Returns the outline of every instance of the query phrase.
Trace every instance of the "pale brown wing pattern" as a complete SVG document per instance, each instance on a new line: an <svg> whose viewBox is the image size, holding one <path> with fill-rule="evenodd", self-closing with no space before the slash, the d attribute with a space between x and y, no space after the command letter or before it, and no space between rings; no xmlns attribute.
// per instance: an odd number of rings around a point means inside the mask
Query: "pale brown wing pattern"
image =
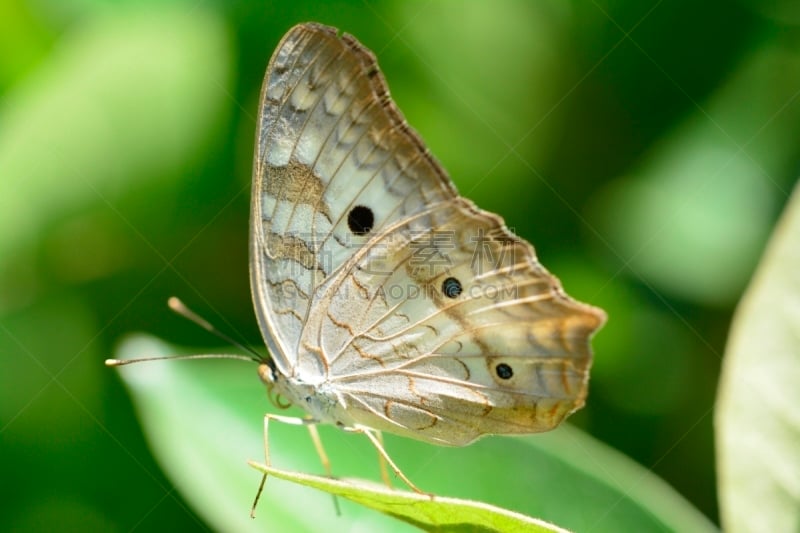
<svg viewBox="0 0 800 533"><path fill-rule="evenodd" d="M337 36L335 29L315 24L303 24L291 29L279 45L270 62L262 89L255 155L251 218L251 284L256 312L268 346L280 371L289 376L301 370L302 361L298 360L298 343L318 286L374 235L396 221L415 214L429 205L453 199L456 195L449 179L393 104L373 55L349 35ZM309 360L309 372L318 366Z"/></svg>
<svg viewBox="0 0 800 533"><path fill-rule="evenodd" d="M322 371L342 398L351 422L441 444L463 445L484 434L528 433L550 429L584 403L591 357L589 339L605 320L604 312L568 298L555 278L538 263L531 246L508 231L498 216L477 209L470 201L459 198L402 220L375 238L318 289L319 299L309 317L300 350L324 355Z"/></svg>

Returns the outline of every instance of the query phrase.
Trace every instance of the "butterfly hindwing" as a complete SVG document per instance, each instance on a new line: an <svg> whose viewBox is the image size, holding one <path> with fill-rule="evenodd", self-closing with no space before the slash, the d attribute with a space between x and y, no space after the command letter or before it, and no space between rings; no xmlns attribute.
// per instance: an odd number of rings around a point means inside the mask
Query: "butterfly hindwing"
<svg viewBox="0 0 800 533"><path fill-rule="evenodd" d="M588 337L602 324L603 314L566 296L557 280L538 263L530 246L507 230L499 217L480 210L467 200L459 199L444 205L438 204L421 219L432 221L433 226L420 226L413 216L375 238L320 287L320 299L309 317L302 344L307 351L324 354L328 378L350 408L350 415L356 423L443 444L464 444L487 433L528 433L550 429L583 404L591 356Z"/></svg>

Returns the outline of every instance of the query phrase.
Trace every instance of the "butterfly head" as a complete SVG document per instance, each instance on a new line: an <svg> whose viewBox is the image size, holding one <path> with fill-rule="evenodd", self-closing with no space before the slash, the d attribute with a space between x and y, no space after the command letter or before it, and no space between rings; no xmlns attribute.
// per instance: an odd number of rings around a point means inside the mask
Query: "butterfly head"
<svg viewBox="0 0 800 533"><path fill-rule="evenodd" d="M276 379L276 371L274 363L271 359L268 358L263 360L259 364L258 369L258 373L259 377L264 384L270 389L274 386Z"/></svg>
<svg viewBox="0 0 800 533"><path fill-rule="evenodd" d="M293 403L284 397L276 388L281 389L280 384L277 383L282 376L278 372L272 359L268 357L261 360L258 367L258 374L260 379L267 389L268 397L271 403L278 408L283 409L290 407Z"/></svg>

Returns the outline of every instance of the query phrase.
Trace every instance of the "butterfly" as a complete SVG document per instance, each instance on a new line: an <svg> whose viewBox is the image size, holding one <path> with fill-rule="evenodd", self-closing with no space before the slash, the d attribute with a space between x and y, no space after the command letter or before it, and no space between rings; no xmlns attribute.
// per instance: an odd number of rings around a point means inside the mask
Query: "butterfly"
<svg viewBox="0 0 800 533"><path fill-rule="evenodd" d="M270 356L260 360L258 375L280 405L296 405L309 414L303 419L266 414L264 444L270 419L305 425L328 424L367 435L390 466L412 488L419 491L390 459L381 443L378 432L387 432L439 445L462 446L488 434L526 434L550 430L585 403L591 358L590 338L605 322L605 312L567 297L558 280L538 262L532 246L510 231L499 216L482 210L458 193L450 178L394 104L374 54L350 35L315 22L295 26L282 38L269 63L261 91L255 147L250 224L250 282L255 311Z"/></svg>
<svg viewBox="0 0 800 533"><path fill-rule="evenodd" d="M255 151L250 221L251 289L258 322L272 357L258 372L265 384L289 402L304 409L314 423L329 423L367 433L384 431L440 445L463 446L486 434L520 434L550 430L584 403L591 360L590 337L606 321L603 311L568 298L557 280L537 261L533 248L506 228L502 219L459 196L450 178L394 104L374 54L349 35L314 22L292 27L275 50L263 80Z"/></svg>

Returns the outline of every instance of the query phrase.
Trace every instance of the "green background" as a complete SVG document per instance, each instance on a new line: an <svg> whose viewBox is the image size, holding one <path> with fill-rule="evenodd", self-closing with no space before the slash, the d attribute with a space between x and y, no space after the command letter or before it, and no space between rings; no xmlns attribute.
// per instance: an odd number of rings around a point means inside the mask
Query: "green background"
<svg viewBox="0 0 800 533"><path fill-rule="evenodd" d="M18 2L0 3L0 465L7 492L0 505L1 530L202 528L204 519L176 493L151 454L119 375L101 365L129 332L144 331L196 352L220 351L218 340L166 310L166 298L176 294L218 327L260 350L263 346L250 304L247 246L250 174L257 100L264 69L281 35L296 22L315 20L350 32L376 53L397 104L450 173L461 193L504 217L510 228L533 243L543 264L560 278L569 294L608 310L609 322L594 341L596 355L588 405L570 421L662 477L713 521L717 521L712 420L717 379L731 315L797 175L800 146L798 11L790 2L721 1L531 2L154 2L82 0ZM252 378L249 390L220 388L216 401L250 404L253 428L260 430L259 413L270 408L253 367L225 361ZM408 475L455 451L387 439L388 447L406 461ZM199 408L191 435L177 431L169 438L232 439L211 413ZM373 454L353 437L325 430L331 453ZM515 468L493 455L469 466L492 474L499 482ZM237 468L258 455L261 442L251 442L251 455L232 458ZM335 473L348 476L347 460L334 464ZM220 468L198 462L197 471ZM296 469L319 471L315 462Z"/></svg>

